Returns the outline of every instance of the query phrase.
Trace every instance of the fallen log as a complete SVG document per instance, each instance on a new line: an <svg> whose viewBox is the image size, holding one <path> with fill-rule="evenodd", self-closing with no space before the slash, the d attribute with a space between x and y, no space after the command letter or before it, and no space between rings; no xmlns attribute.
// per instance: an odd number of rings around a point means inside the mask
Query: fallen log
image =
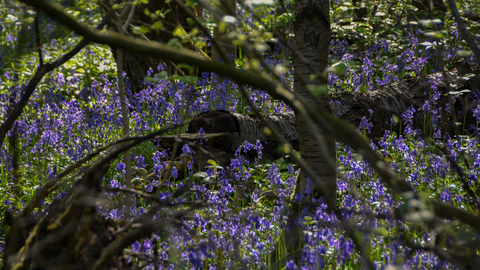
<svg viewBox="0 0 480 270"><path fill-rule="evenodd" d="M455 134L448 104L448 95L452 96L456 118L463 125L459 126L461 134L468 134L470 125L476 125L477 119L473 117L472 111L478 104L477 97L480 97L480 71L472 66L459 63L456 67L446 72L451 89L449 90L441 72L423 76L401 80L381 87L375 90L359 93L344 92L331 95L331 104L334 114L341 119L358 127L364 116L372 125L369 136L373 138L383 137L385 130L393 129L391 120L394 115L401 117L412 105L416 112L413 115L412 123L414 129L418 129L423 133L425 124L430 112L422 109L428 100L431 110L437 109L440 119L437 123L443 134L449 134L452 138ZM187 131L189 133L196 133L202 128L206 133L215 132L221 132L240 133L239 141L231 147L236 147L246 140L254 144L256 140L268 141L268 137L263 132L263 128L256 115L244 115L222 111L209 111L199 115L192 120ZM293 112L264 115L265 119L274 124L293 145L298 139L295 128L295 117ZM394 131L401 132L400 127L405 124L393 126ZM436 90L439 94L434 98ZM436 88L435 92L432 86Z"/></svg>
<svg viewBox="0 0 480 270"><path fill-rule="evenodd" d="M433 136L424 132L430 129L427 123L431 123L432 114L422 109L427 101L431 104L429 108L437 110L439 118L436 124L442 135L455 136L454 127L451 117L449 107L448 95L452 96L458 126L461 134L469 134L476 131L469 130L470 125L477 126L477 119L473 116L472 111L479 103L477 99L480 95L480 71L473 66L458 64L453 68L446 72L451 89L449 90L441 72L423 76L401 80L381 87L375 90L362 93L354 93L344 92L331 95L333 112L336 116L358 127L364 116L372 125L368 136L375 140L383 136L386 130L392 130L401 135L406 124L399 124L393 125L391 120L394 115L399 117L412 106L415 110L412 120L412 128L420 131L422 136ZM187 130L187 134L181 134L179 138L188 141L198 141L198 134L201 129L205 132L204 137L208 138L207 142L203 145L213 156L217 157L217 162L223 166L229 165L237 149L246 141L255 144L257 140L263 143L263 159L276 160L284 155L275 140L264 132L264 127L256 115L245 115L223 111L207 111L193 118ZM276 126L292 145L294 149L298 151L298 135L295 128L295 114L290 111L285 113L270 114L264 115L265 119ZM193 156L194 166L201 170L207 165L208 158L203 155L203 161L198 153ZM159 145L164 148L172 148L175 136L169 139L164 136ZM257 157L255 153L242 153L246 158L252 161ZM436 88L435 92L432 87Z"/></svg>
<svg viewBox="0 0 480 270"><path fill-rule="evenodd" d="M469 134L469 125L476 125L476 120L473 116L472 111L478 104L480 84L480 71L473 66L457 63L455 67L446 72L451 89L449 90L441 72L418 77L405 79L380 87L375 90L362 93L352 93L346 92L332 95L332 109L336 116L358 127L364 115L373 126L370 134L371 138L382 137L386 130L390 130L392 126L391 119L393 115L400 116L412 106L416 112L413 116L413 128L424 132L426 120L430 120L431 114L421 109L428 100L431 110L437 108L440 118L437 123L443 134L449 134L452 138L455 134L448 103L448 94L452 97L454 104L454 112L460 124L459 128L461 134ZM401 132L400 127L405 128L404 124L393 127L395 132ZM437 99L433 102L435 93L432 85L438 92ZM424 136L432 135L423 133Z"/></svg>

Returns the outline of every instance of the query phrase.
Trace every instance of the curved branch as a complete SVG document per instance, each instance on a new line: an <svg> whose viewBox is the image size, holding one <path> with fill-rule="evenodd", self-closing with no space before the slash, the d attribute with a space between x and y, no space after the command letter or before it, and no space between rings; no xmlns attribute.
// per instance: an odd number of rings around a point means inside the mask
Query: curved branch
<svg viewBox="0 0 480 270"><path fill-rule="evenodd" d="M480 49L473 39L472 38L467 30L463 20L461 17L457 8L455 0L448 0L449 6L457 22L457 25L461 33L463 38L467 43L470 48L473 52L476 58L477 64L480 68Z"/></svg>

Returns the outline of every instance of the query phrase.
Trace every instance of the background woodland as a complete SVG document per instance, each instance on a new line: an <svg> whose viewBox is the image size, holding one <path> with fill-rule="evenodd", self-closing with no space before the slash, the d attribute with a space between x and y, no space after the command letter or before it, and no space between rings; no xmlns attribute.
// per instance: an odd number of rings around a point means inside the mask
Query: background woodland
<svg viewBox="0 0 480 270"><path fill-rule="evenodd" d="M3 0L0 5L0 265L5 269L407 269L477 269L480 264L478 178L480 167L479 132L480 106L480 47L480 7L476 1L409 0L329 1L322 0L184 1L79 1Z"/></svg>

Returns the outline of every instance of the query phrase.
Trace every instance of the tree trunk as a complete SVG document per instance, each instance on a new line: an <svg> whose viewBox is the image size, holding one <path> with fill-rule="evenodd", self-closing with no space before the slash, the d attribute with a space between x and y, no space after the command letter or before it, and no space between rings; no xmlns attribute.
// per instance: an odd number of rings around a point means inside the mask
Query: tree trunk
<svg viewBox="0 0 480 270"><path fill-rule="evenodd" d="M324 70L327 66L328 56L328 48L331 36L329 12L329 0L302 0L300 1L295 1L295 49L320 72ZM299 115L296 115L296 127L299 138L301 157L312 169L319 178L322 186L327 190L323 192L329 196L323 200L334 207L336 200L336 169L329 166L326 159L320 155L320 146L312 132L313 127L308 125L305 119ZM311 104L315 104L329 111L329 95L322 95L313 100L307 88L307 84L314 85L327 85L326 78L319 78L312 80L311 76L313 72L309 68L305 62L296 54L294 54L294 91L308 100ZM336 144L334 136L328 133L319 125L315 126L323 136L324 140L324 145L328 145L328 152L331 158L335 160L336 154ZM303 194L307 187L307 180L305 172L301 171L298 177L293 195ZM319 196L318 191L313 190L314 196Z"/></svg>
<svg viewBox="0 0 480 270"><path fill-rule="evenodd" d="M131 25L136 27L153 25L157 21L162 22L163 28L156 30L151 30L147 33L139 35L131 32L131 27L127 27L128 35L151 41L156 41L165 44L174 37L172 33L177 26L181 26L187 33L193 28L187 22L187 16L172 2L168 3L165 1L148 1L148 3L138 5L134 11L133 18ZM165 63L173 72L177 68L170 62L166 62L161 59L126 51L124 53L123 69L126 73L134 92L137 92L141 90L144 79L147 75L149 69L152 68L153 72L158 72L158 66ZM165 14L164 18L160 17L153 19L144 12L148 9L151 14L154 14L158 11L164 12L171 9L171 11ZM108 24L109 29L118 32L122 32L118 29L116 20ZM188 43L182 45L189 49L194 50L195 45ZM116 48L112 48L113 55L116 59Z"/></svg>

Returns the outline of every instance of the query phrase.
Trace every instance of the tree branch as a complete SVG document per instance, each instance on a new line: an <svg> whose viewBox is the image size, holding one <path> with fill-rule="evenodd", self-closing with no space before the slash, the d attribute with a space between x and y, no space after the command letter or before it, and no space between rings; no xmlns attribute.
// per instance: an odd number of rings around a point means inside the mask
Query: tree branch
<svg viewBox="0 0 480 270"><path fill-rule="evenodd" d="M449 6L457 22L458 29L459 29L461 33L463 38L467 43L470 48L473 52L476 58L478 68L479 66L480 68L480 49L473 39L472 38L467 30L463 20L461 17L457 8L455 0L448 0Z"/></svg>

